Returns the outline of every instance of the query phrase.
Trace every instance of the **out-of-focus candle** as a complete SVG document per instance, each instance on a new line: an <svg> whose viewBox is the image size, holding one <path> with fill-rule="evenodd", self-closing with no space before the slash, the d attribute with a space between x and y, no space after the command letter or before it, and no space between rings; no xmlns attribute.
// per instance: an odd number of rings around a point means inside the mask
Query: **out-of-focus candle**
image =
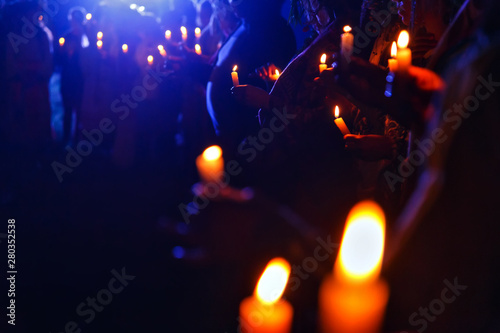
<svg viewBox="0 0 500 333"><path fill-rule="evenodd" d="M237 71L238 66L236 64L233 68L233 71L231 72L231 76L233 84L233 86L238 86L239 84L239 79Z"/></svg>
<svg viewBox="0 0 500 333"><path fill-rule="evenodd" d="M152 55L149 55L147 58L148 65L150 65L150 67L153 63L154 59Z"/></svg>
<svg viewBox="0 0 500 333"><path fill-rule="evenodd" d="M202 53L201 46L198 44L196 44L195 47L195 53L199 55L203 54Z"/></svg>
<svg viewBox="0 0 500 333"><path fill-rule="evenodd" d="M101 50L103 45L103 44L102 40L98 40L96 43L98 49Z"/></svg>
<svg viewBox="0 0 500 333"><path fill-rule="evenodd" d="M195 36L196 38L200 38L201 36L201 30L198 26L196 29L195 27Z"/></svg>
<svg viewBox="0 0 500 333"><path fill-rule="evenodd" d="M219 181L223 174L224 162L222 155L222 149L218 146L214 145L207 148L202 154L197 157L196 162L197 167L200 177L204 183L217 182Z"/></svg>
<svg viewBox="0 0 500 333"><path fill-rule="evenodd" d="M269 77L272 81L277 81L279 79L280 75L280 73L278 69L276 69L275 72L270 74Z"/></svg>
<svg viewBox="0 0 500 333"><path fill-rule="evenodd" d="M168 40L170 40L172 35L172 32L170 30L166 30L165 33L165 38Z"/></svg>
<svg viewBox="0 0 500 333"><path fill-rule="evenodd" d="M324 280L320 289L319 302L322 333L376 333L380 327L389 295L389 289L387 283L379 278L382 262L385 238L385 216L379 205L372 201L363 201L354 206L348 216L339 253L334 268L334 272Z"/></svg>
<svg viewBox="0 0 500 333"><path fill-rule="evenodd" d="M351 32L352 30L350 26L344 26L343 31L344 29L344 32L341 36L341 53L344 59L350 59L351 56L353 51L353 42L354 38L352 33Z"/></svg>
<svg viewBox="0 0 500 333"><path fill-rule="evenodd" d="M128 51L128 45L127 44L123 44L122 47L122 49L123 53L127 53Z"/></svg>
<svg viewBox="0 0 500 333"><path fill-rule="evenodd" d="M103 32L101 31L100 30L97 34L97 38L98 40L102 40L103 36Z"/></svg>
<svg viewBox="0 0 500 333"><path fill-rule="evenodd" d="M286 301L281 299L290 274L290 265L284 258L275 258L269 262L259 280L255 290L254 295L243 300L240 304L240 317L241 331L244 333L289 333L291 330L291 326L293 315L293 307Z"/></svg>
<svg viewBox="0 0 500 333"><path fill-rule="evenodd" d="M350 134L350 132L344 121L340 116L340 111L338 106L339 105L335 106L334 113L335 119L334 121L337 126L342 133L343 135Z"/></svg>
<svg viewBox="0 0 500 333"><path fill-rule="evenodd" d="M327 67L326 63L326 59L327 55L326 54L322 54L321 58L320 56L319 72L322 73L322 71L324 71Z"/></svg>
<svg viewBox="0 0 500 333"><path fill-rule="evenodd" d="M182 26L181 26L180 30L182 35L182 40L185 41L187 40L188 34L187 36L187 31L186 27Z"/></svg>
<svg viewBox="0 0 500 333"><path fill-rule="evenodd" d="M65 42L65 38L64 37L60 37L62 38L59 38L59 44L61 47L64 46Z"/></svg>
<svg viewBox="0 0 500 333"><path fill-rule="evenodd" d="M398 67L397 54L397 49L396 42L393 42L391 48L391 57L392 58L388 59L388 65L390 72L394 72L396 71Z"/></svg>
<svg viewBox="0 0 500 333"><path fill-rule="evenodd" d="M91 13L87 13L86 16L86 18L89 22L92 18L92 14Z"/></svg>
<svg viewBox="0 0 500 333"><path fill-rule="evenodd" d="M398 65L398 71L407 72L410 66L411 66L412 58L411 50L408 48L409 40L409 35L407 31L403 30L400 34L397 41L398 49L397 55Z"/></svg>
<svg viewBox="0 0 500 333"><path fill-rule="evenodd" d="M159 44L161 45L157 45L159 46L157 47L159 52L161 56L165 58L167 55L167 53L163 45Z"/></svg>

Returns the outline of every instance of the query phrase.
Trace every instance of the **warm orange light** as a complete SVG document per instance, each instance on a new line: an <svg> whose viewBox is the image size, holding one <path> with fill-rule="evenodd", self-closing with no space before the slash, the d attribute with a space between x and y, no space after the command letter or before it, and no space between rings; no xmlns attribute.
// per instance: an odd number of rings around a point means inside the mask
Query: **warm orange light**
<svg viewBox="0 0 500 333"><path fill-rule="evenodd" d="M287 284L290 273L290 265L284 258L273 258L267 265L256 286L255 293L256 298L262 303L268 305L276 303L281 297Z"/></svg>
<svg viewBox="0 0 500 333"><path fill-rule="evenodd" d="M152 55L149 55L147 58L148 64L151 65L153 64L153 61L154 59Z"/></svg>
<svg viewBox="0 0 500 333"><path fill-rule="evenodd" d="M348 26L344 26L343 31L346 33L348 33L353 30L352 29L351 27L347 25Z"/></svg>
<svg viewBox="0 0 500 333"><path fill-rule="evenodd" d="M403 30L399 35L397 43L398 47L401 49L407 48L407 47L409 43L409 35L407 31L405 30Z"/></svg>
<svg viewBox="0 0 500 333"><path fill-rule="evenodd" d="M196 54L201 55L202 53L201 46L198 44L195 45L195 50Z"/></svg>
<svg viewBox="0 0 500 333"><path fill-rule="evenodd" d="M101 49L103 45L103 44L102 40L98 40L96 43L96 44L99 50L100 49Z"/></svg>
<svg viewBox="0 0 500 333"><path fill-rule="evenodd" d="M65 38L64 37L60 37L62 38L59 38L59 45L62 47L63 46L65 42Z"/></svg>
<svg viewBox="0 0 500 333"><path fill-rule="evenodd" d="M123 53L127 53L128 51L128 45L127 44L123 44L122 47L122 49Z"/></svg>
<svg viewBox="0 0 500 333"><path fill-rule="evenodd" d="M201 36L201 30L198 26L195 30L195 37L198 38Z"/></svg>
<svg viewBox="0 0 500 333"><path fill-rule="evenodd" d="M320 59L321 64L325 64L326 63L326 59L327 55L325 54L323 54Z"/></svg>
<svg viewBox="0 0 500 333"><path fill-rule="evenodd" d="M182 35L182 39L185 40L187 39L187 31L186 27L182 26L180 29Z"/></svg>
<svg viewBox="0 0 500 333"><path fill-rule="evenodd" d="M97 39L100 40L103 38L103 32L101 31L100 30L97 34Z"/></svg>
<svg viewBox="0 0 500 333"><path fill-rule="evenodd" d="M348 216L340 249L335 268L335 273L339 280L346 282L355 283L376 280L380 272L383 256L385 236L385 219L384 212L378 204L372 201L363 201L354 206Z"/></svg>
<svg viewBox="0 0 500 333"><path fill-rule="evenodd" d="M42 21L43 19L43 15L40 15L38 18L39 21Z"/></svg>
<svg viewBox="0 0 500 333"><path fill-rule="evenodd" d="M334 114L335 118L338 118L340 114L339 107L337 104L334 109Z"/></svg>
<svg viewBox="0 0 500 333"><path fill-rule="evenodd" d="M215 145L214 145L205 149L205 150L203 153L203 158L208 161L213 161L219 159L222 155L222 150L219 146Z"/></svg>
<svg viewBox="0 0 500 333"><path fill-rule="evenodd" d="M397 49L396 42L393 42L391 48L391 58L396 58L397 56Z"/></svg>
<svg viewBox="0 0 500 333"><path fill-rule="evenodd" d="M236 64L233 68L233 72L236 72L238 68L238 67Z"/></svg>
<svg viewBox="0 0 500 333"><path fill-rule="evenodd" d="M279 76L280 74L279 70L277 68L275 71L275 75Z"/></svg>
<svg viewBox="0 0 500 333"><path fill-rule="evenodd" d="M87 13L86 16L86 18L89 22L92 18L92 14L91 13Z"/></svg>
<svg viewBox="0 0 500 333"><path fill-rule="evenodd" d="M160 44L160 45L157 46L158 50L161 52L163 49L164 51L164 46Z"/></svg>
<svg viewBox="0 0 500 333"><path fill-rule="evenodd" d="M168 41L169 39L170 41L171 37L172 34L170 30L166 30L165 33L165 37Z"/></svg>

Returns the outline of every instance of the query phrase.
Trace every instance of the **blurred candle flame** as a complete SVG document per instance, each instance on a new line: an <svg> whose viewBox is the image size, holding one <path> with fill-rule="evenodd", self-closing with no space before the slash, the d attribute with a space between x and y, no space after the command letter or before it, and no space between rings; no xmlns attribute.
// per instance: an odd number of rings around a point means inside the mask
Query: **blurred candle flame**
<svg viewBox="0 0 500 333"><path fill-rule="evenodd" d="M409 43L409 35L407 31L405 30L403 30L399 35L397 43L398 47L401 49L407 48L407 47Z"/></svg>
<svg viewBox="0 0 500 333"><path fill-rule="evenodd" d="M346 33L348 33L353 30L352 29L350 26L346 25L345 27L344 25L343 31Z"/></svg>
<svg viewBox="0 0 500 333"><path fill-rule="evenodd" d="M65 42L65 38L64 37L60 37L62 38L59 38L59 45L62 47L63 46Z"/></svg>
<svg viewBox="0 0 500 333"><path fill-rule="evenodd" d="M397 56L397 49L396 42L393 42L391 48L391 58L396 58Z"/></svg>
<svg viewBox="0 0 500 333"><path fill-rule="evenodd" d="M284 258L273 258L267 265L256 286L255 293L256 298L262 303L268 305L276 303L281 297L287 284L290 273L290 265Z"/></svg>
<svg viewBox="0 0 500 333"><path fill-rule="evenodd" d="M123 53L127 53L128 51L128 45L127 44L123 44L122 47L122 49Z"/></svg>
<svg viewBox="0 0 500 333"><path fill-rule="evenodd" d="M327 55L325 54L323 54L320 59L321 64L325 64L326 63L326 59Z"/></svg>
<svg viewBox="0 0 500 333"><path fill-rule="evenodd" d="M335 118L338 118L340 114L339 107L337 104L334 109L334 114Z"/></svg>

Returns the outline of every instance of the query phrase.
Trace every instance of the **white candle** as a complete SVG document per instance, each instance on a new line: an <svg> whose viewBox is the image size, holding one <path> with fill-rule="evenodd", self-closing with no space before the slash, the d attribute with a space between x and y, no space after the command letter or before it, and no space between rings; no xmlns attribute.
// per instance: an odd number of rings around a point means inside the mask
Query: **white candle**
<svg viewBox="0 0 500 333"><path fill-rule="evenodd" d="M233 84L233 86L239 86L239 80L237 71L236 71L238 67L236 64L233 68L233 71L231 72L231 76Z"/></svg>
<svg viewBox="0 0 500 333"><path fill-rule="evenodd" d="M322 73L322 71L324 71L327 67L326 63L326 59L327 55L326 54L322 54L322 56L320 58L319 72Z"/></svg>
<svg viewBox="0 0 500 333"><path fill-rule="evenodd" d="M197 157L196 162L197 167L200 177L204 183L217 182L223 174L224 162L222 155L222 149L218 146L214 145L207 148L202 154Z"/></svg>
<svg viewBox="0 0 500 333"><path fill-rule="evenodd" d="M346 59L350 59L351 56L353 51L353 42L354 38L352 34L350 33L352 29L351 28L350 26L346 26L343 28L344 32L341 36L341 53L345 60Z"/></svg>
<svg viewBox="0 0 500 333"><path fill-rule="evenodd" d="M397 55L398 65L398 71L407 72L410 66L411 66L412 58L411 50L407 47L409 43L409 35L407 31L403 30L400 34L397 41L398 49Z"/></svg>
<svg viewBox="0 0 500 333"><path fill-rule="evenodd" d="M334 121L337 126L342 133L343 135L350 134L350 132L348 128L345 123L341 117L339 117L340 112L338 106L335 106L334 115L336 119Z"/></svg>
<svg viewBox="0 0 500 333"><path fill-rule="evenodd" d="M319 302L321 325L322 332L329 333L371 333L378 332L382 321L389 294L389 289L387 283L379 278L384 250L385 234L385 216L379 205L372 201L363 201L354 206L348 216L339 253L335 263L333 275L328 276L321 285L319 296Z"/></svg>
<svg viewBox="0 0 500 333"><path fill-rule="evenodd" d="M390 72L394 72L396 71L398 67L397 54L397 49L396 42L393 42L391 48L391 59L388 60L388 65Z"/></svg>

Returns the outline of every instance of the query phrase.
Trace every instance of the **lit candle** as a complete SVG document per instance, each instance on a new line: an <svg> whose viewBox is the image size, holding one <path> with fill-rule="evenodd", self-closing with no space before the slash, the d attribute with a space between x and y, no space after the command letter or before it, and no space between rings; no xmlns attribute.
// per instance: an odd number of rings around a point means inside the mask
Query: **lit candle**
<svg viewBox="0 0 500 333"><path fill-rule="evenodd" d="M182 38L183 41L186 41L188 36L187 35L187 31L186 27L183 26L179 29L181 30Z"/></svg>
<svg viewBox="0 0 500 333"><path fill-rule="evenodd" d="M398 71L407 72L410 66L411 66L412 58L411 50L407 47L409 43L409 35L407 31L403 30L400 34L397 41L398 49L397 55L398 65Z"/></svg>
<svg viewBox="0 0 500 333"><path fill-rule="evenodd" d="M169 42L171 38L171 36L172 34L170 30L166 30L165 33L165 37Z"/></svg>
<svg viewBox="0 0 500 333"><path fill-rule="evenodd" d="M322 71L324 71L327 67L326 63L326 59L327 55L326 54L322 54L322 56L320 58L319 72L322 73Z"/></svg>
<svg viewBox="0 0 500 333"><path fill-rule="evenodd" d="M348 216L339 253L334 268L333 275L326 277L320 288L319 299L320 316L322 332L333 333L372 333L377 332L382 321L389 294L389 289L387 283L379 278L382 262L385 237L385 219L383 211L378 204L372 201L363 201L354 206Z"/></svg>
<svg viewBox="0 0 500 333"><path fill-rule="evenodd" d="M350 132L344 121L340 116L339 118L340 112L338 105L336 105L334 111L334 115L336 119L334 121L337 126L342 133L343 135L350 134Z"/></svg>
<svg viewBox="0 0 500 333"><path fill-rule="evenodd" d="M200 38L201 36L201 30L198 26L196 29L195 27L195 36L196 38Z"/></svg>
<svg viewBox="0 0 500 333"><path fill-rule="evenodd" d="M59 38L59 45L62 47L63 46L65 42L65 38L64 37L60 37L62 38Z"/></svg>
<svg viewBox="0 0 500 333"><path fill-rule="evenodd" d="M278 69L276 69L274 73L270 74L269 77L272 81L277 81L280 75L280 73Z"/></svg>
<svg viewBox="0 0 500 333"><path fill-rule="evenodd" d="M102 40L103 36L103 32L101 31L100 30L97 34L97 38L98 40Z"/></svg>
<svg viewBox="0 0 500 333"><path fill-rule="evenodd" d="M391 59L388 59L388 65L390 72L394 72L396 71L398 67L397 54L397 49L396 42L393 42L391 48Z"/></svg>
<svg viewBox="0 0 500 333"><path fill-rule="evenodd" d="M202 53L201 46L198 44L195 45L195 50L196 54L201 55Z"/></svg>
<svg viewBox="0 0 500 333"><path fill-rule="evenodd" d="M233 68L233 70L231 74L232 82L233 82L233 86L238 86L239 84L239 80L237 71L236 71L238 67L236 64Z"/></svg>
<svg viewBox="0 0 500 333"><path fill-rule="evenodd" d="M343 27L344 32L341 36L341 55L342 53L344 59L350 59L351 56L353 51L353 41L354 39L353 34L350 33L352 29L351 28L350 26L344 26L344 29Z"/></svg>
<svg viewBox="0 0 500 333"><path fill-rule="evenodd" d="M123 44L122 47L122 49L123 53L127 53L128 51L128 45L127 44Z"/></svg>
<svg viewBox="0 0 500 333"><path fill-rule="evenodd" d="M222 155L222 149L218 146L214 145L207 148L202 154L197 157L196 162L197 167L200 177L204 183L217 182L221 178L223 174L224 162Z"/></svg>
<svg viewBox="0 0 500 333"><path fill-rule="evenodd" d="M166 57L167 55L167 53L163 45L161 45L161 44L157 46L159 52L162 57Z"/></svg>
<svg viewBox="0 0 500 333"><path fill-rule="evenodd" d="M153 63L154 58L152 57L154 56L150 55L147 57L148 66L149 65L151 66Z"/></svg>
<svg viewBox="0 0 500 333"><path fill-rule="evenodd" d="M102 40L98 40L96 43L98 49L101 50L103 45L103 44Z"/></svg>
<svg viewBox="0 0 500 333"><path fill-rule="evenodd" d="M92 14L91 13L87 13L86 16L86 18L89 22L92 18Z"/></svg>
<svg viewBox="0 0 500 333"><path fill-rule="evenodd" d="M243 300L240 304L240 316L241 332L246 333L287 333L291 331L291 326L293 314L293 307L286 301L281 299L290 274L290 265L284 258L275 258L269 262L259 280L255 290L254 295Z"/></svg>

